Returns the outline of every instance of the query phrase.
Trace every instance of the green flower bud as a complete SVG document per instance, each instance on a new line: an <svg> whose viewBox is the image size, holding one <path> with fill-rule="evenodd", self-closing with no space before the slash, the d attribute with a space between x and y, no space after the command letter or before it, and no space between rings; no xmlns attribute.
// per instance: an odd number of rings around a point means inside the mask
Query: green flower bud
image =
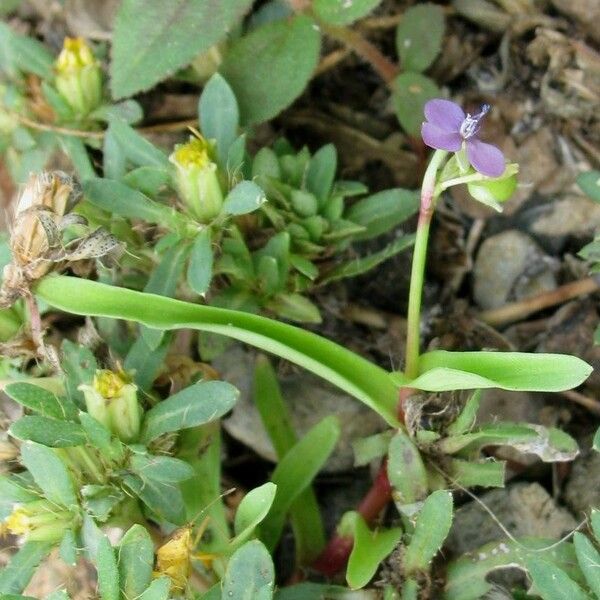
<svg viewBox="0 0 600 600"><path fill-rule="evenodd" d="M60 94L78 116L84 116L88 114L100 105L102 100L102 78L100 66L89 47L82 38L71 38L67 37L64 41L63 49L55 62L55 70L56 74L55 85Z"/></svg>
<svg viewBox="0 0 600 600"><path fill-rule="evenodd" d="M92 386L82 385L78 387L83 392L88 413L105 426L121 440L126 443L135 440L139 433L141 421L141 410L137 398L137 387L128 381L124 373L118 373L108 370L100 370L96 372Z"/></svg>
<svg viewBox="0 0 600 600"><path fill-rule="evenodd" d="M176 145L174 151L168 159L176 166L176 175L175 182L180 195L193 217L202 223L208 223L220 214L223 203L223 195L217 173L217 166L211 158L212 149L209 143L200 136L191 137L189 143Z"/></svg>
<svg viewBox="0 0 600 600"><path fill-rule="evenodd" d="M57 542L61 540L64 535L65 530L72 526L77 516L69 510L61 509L54 504L47 500L37 500L21 505L16 505L13 511L0 526L0 532L4 531L19 536L23 536L29 541L40 541Z"/></svg>

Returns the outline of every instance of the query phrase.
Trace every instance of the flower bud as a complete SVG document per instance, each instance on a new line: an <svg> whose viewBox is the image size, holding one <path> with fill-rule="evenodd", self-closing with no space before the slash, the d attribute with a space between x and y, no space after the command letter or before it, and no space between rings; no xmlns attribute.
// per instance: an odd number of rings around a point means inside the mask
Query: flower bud
<svg viewBox="0 0 600 600"><path fill-rule="evenodd" d="M78 116L85 116L99 106L102 100L102 79L100 66L90 48L82 38L73 38L65 37L63 48L55 63L55 70L56 74L55 85L60 94L71 107Z"/></svg>
<svg viewBox="0 0 600 600"><path fill-rule="evenodd" d="M18 536L23 536L29 541L38 541L59 542L64 535L65 530L73 525L76 515L69 510L61 509L55 504L47 500L38 500L15 506L12 512L1 526L2 530Z"/></svg>
<svg viewBox="0 0 600 600"><path fill-rule="evenodd" d="M139 433L141 420L141 410L137 398L137 387L128 381L124 373L118 373L108 370L98 370L94 376L93 385L82 385L78 388L83 391L88 413L105 426L122 441L127 443L136 439Z"/></svg>
<svg viewBox="0 0 600 600"><path fill-rule="evenodd" d="M202 223L207 223L214 219L220 212L223 204L223 195L217 173L217 166L211 158L212 149L209 143L200 136L191 138L188 143L176 145L174 151L168 159L176 166L176 177L175 181L179 194L193 216Z"/></svg>

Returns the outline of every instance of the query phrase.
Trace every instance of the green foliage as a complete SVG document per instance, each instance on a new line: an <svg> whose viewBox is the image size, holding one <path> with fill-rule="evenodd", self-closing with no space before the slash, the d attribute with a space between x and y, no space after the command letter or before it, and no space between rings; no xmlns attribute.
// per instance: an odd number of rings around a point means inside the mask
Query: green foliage
<svg viewBox="0 0 600 600"><path fill-rule="evenodd" d="M222 597L234 600L243 600L249 598L260 600L270 600L273 596L275 581L274 567L270 554L262 543L256 539L241 546L231 557L222 584Z"/></svg>
<svg viewBox="0 0 600 600"><path fill-rule="evenodd" d="M45 558L52 548L52 544L46 541L27 541L11 559L8 565L4 567L0 573L0 594L19 594L25 588L39 564Z"/></svg>
<svg viewBox="0 0 600 600"><path fill-rule="evenodd" d="M393 87L394 95L393 95L396 114L401 126L405 129L408 134L415 137L419 135L420 130L423 119L423 112L425 103L432 98L439 97L441 94L438 87L433 80L417 72L406 71L402 73L394 80Z"/></svg>
<svg viewBox="0 0 600 600"><path fill-rule="evenodd" d="M115 98L122 98L148 88L169 76L177 69L186 66L194 57L222 39L228 31L243 15L252 3L248 0L234 0L214 6L201 0L177 0L166 5L161 1L127 0L121 4L116 17L113 41L113 57L111 65L111 89Z"/></svg>
<svg viewBox="0 0 600 600"><path fill-rule="evenodd" d="M365 16L377 7L381 2L381 0L355 0L351 2L347 2L344 0L314 0L312 7L317 17L328 24L339 26L348 25Z"/></svg>

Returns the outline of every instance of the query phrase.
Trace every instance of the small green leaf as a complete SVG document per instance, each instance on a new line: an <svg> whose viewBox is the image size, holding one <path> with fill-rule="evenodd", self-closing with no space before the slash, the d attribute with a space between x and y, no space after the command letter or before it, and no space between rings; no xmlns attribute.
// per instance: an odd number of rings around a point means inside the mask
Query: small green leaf
<svg viewBox="0 0 600 600"><path fill-rule="evenodd" d="M493 208L499 212L502 211L501 203L509 199L515 191L518 183L516 174L510 170L508 176L504 176L496 179L491 179L474 182L467 184L468 190L473 198L482 203Z"/></svg>
<svg viewBox="0 0 600 600"><path fill-rule="evenodd" d="M405 11L396 31L396 46L401 62L402 71L422 72L432 64L441 49L445 27L444 14L442 6L426 3L414 6Z"/></svg>
<svg viewBox="0 0 600 600"><path fill-rule="evenodd" d="M225 199L222 209L223 213L230 215L243 215L255 211L267 200L263 191L260 187L253 182L249 181L242 181L231 190Z"/></svg>
<svg viewBox="0 0 600 600"><path fill-rule="evenodd" d="M183 525L185 521L186 515L185 506L181 490L178 485L152 478L144 477L129 474L124 477L125 483L142 501L154 514L158 518L177 525Z"/></svg>
<svg viewBox="0 0 600 600"><path fill-rule="evenodd" d="M120 585L123 596L131 599L139 597L149 585L151 581L154 557L154 546L149 533L143 526L136 524L127 531L121 540L117 554Z"/></svg>
<svg viewBox="0 0 600 600"><path fill-rule="evenodd" d="M358 589L367 585L375 574L380 564L397 546L402 536L402 528L370 530L364 520L359 514L355 512L354 535L354 544L349 558L346 575L346 580L351 588Z"/></svg>
<svg viewBox="0 0 600 600"><path fill-rule="evenodd" d="M355 440L352 444L355 457L354 461L354 465L358 467L367 465L373 460L385 456L388 452L389 446L393 433L392 431L386 431Z"/></svg>
<svg viewBox="0 0 600 600"><path fill-rule="evenodd" d="M597 598L600 598L600 554L588 538L583 533L575 532L573 540L576 554L579 565L583 573L589 587Z"/></svg>
<svg viewBox="0 0 600 600"><path fill-rule="evenodd" d="M134 124L142 120L143 116L143 110L139 103L134 100L129 99L115 104L104 104L90 114L90 118L96 119L109 122L113 119L119 119L128 124Z"/></svg>
<svg viewBox="0 0 600 600"><path fill-rule="evenodd" d="M251 4L251 0L230 0L216 4L202 0L173 0L167 4L160 0L125 0L121 4L116 17L113 35L113 51L111 67L111 89L115 98L121 98L149 88L190 62L193 58L221 40L244 14Z"/></svg>
<svg viewBox="0 0 600 600"><path fill-rule="evenodd" d="M231 88L227 82L220 74L216 73L209 80L205 86L199 100L199 119L202 133L206 139L215 139L217 152L221 166L226 167L230 148L236 139L239 126L239 110L236 98Z"/></svg>
<svg viewBox="0 0 600 600"><path fill-rule="evenodd" d="M120 596L119 586L120 582L120 577L114 550L106 536L102 535L98 544L95 564L96 564L98 579L98 588L101 600L119 600Z"/></svg>
<svg viewBox="0 0 600 600"><path fill-rule="evenodd" d="M573 581L562 569L555 565L540 558L532 557L527 560L527 567L533 583L533 588L531 591L539 595L545 600L591 600L578 584Z"/></svg>
<svg viewBox="0 0 600 600"><path fill-rule="evenodd" d="M234 524L234 529L236 536L232 542L233 546L238 546L244 543L253 533L255 529L266 516L272 506L276 493L277 487L274 483L268 482L261 486L252 490L245 495L238 507L236 512Z"/></svg>
<svg viewBox="0 0 600 600"><path fill-rule="evenodd" d="M381 2L381 0L313 0L312 6L315 13L318 18L331 25L342 26L348 25L365 16L375 9Z"/></svg>
<svg viewBox="0 0 600 600"><path fill-rule="evenodd" d="M399 495L399 502L403 505L412 504L422 499L426 496L428 489L427 474L420 453L409 437L400 430L392 439L389 446L389 455L387 467L388 477L390 482Z"/></svg>
<svg viewBox="0 0 600 600"><path fill-rule="evenodd" d="M142 442L147 443L165 433L193 427L214 421L222 416L231 409L237 400L239 394L238 390L228 383L219 381L202 381L188 387L171 397L161 402L147 412L145 416L141 437Z"/></svg>
<svg viewBox="0 0 600 600"><path fill-rule="evenodd" d="M147 589L141 594L137 600L168 600L170 594L171 582L170 578L166 576L162 576L157 579L154 579ZM219 590L220 592L220 585Z"/></svg>
<svg viewBox="0 0 600 600"><path fill-rule="evenodd" d="M273 300L269 302L268 307L283 318L302 323L321 323L321 316L318 307L307 298L297 293L292 293L288 294L278 294Z"/></svg>
<svg viewBox="0 0 600 600"><path fill-rule="evenodd" d="M338 420L333 416L329 416L310 429L308 433L287 452L280 461L272 475L272 480L277 486L277 492L271 510L261 525L260 530L261 538L269 548L274 548L278 541L284 524L286 515L294 501L309 486L316 475L326 462L336 445L340 432Z"/></svg>
<svg viewBox="0 0 600 600"><path fill-rule="evenodd" d="M7 385L4 390L7 395L23 406L38 413L43 416L56 419L73 420L77 418L79 412L76 406L71 402L63 398L59 399L56 395L49 391L36 385L24 382L15 382Z"/></svg>
<svg viewBox="0 0 600 600"><path fill-rule="evenodd" d="M451 483L455 482L466 488L479 486L486 487L504 487L506 462L495 462L488 460L477 462L470 460L450 459L448 464L449 466L448 473Z"/></svg>
<svg viewBox="0 0 600 600"><path fill-rule="evenodd" d="M26 73L32 73L44 79L51 79L53 75L53 68L54 58L45 46L38 41L30 37L16 33L6 23L0 22L0 47L1 51L0 66L13 77L17 76L17 70Z"/></svg>
<svg viewBox="0 0 600 600"><path fill-rule="evenodd" d="M600 171L596 170L592 170L581 174L577 177L577 184L584 193L594 201L600 203Z"/></svg>
<svg viewBox="0 0 600 600"><path fill-rule="evenodd" d="M77 562L77 544L74 533L71 529L67 529L64 534L59 547L59 554L62 560L68 565L74 567Z"/></svg>
<svg viewBox="0 0 600 600"><path fill-rule="evenodd" d="M74 485L67 468L52 449L40 444L28 441L21 445L21 458L23 463L28 469L37 485L41 488L47 499L67 508L77 504L77 500Z"/></svg>
<svg viewBox="0 0 600 600"><path fill-rule="evenodd" d="M252 540L241 547L232 555L222 582L222 597L231 600L270 600L273 596L275 581L274 566L270 555L265 546L259 540Z"/></svg>
<svg viewBox="0 0 600 600"><path fill-rule="evenodd" d="M154 479L158 481L176 483L189 479L194 475L194 470L187 462L168 456L158 456L147 454L132 454L129 464L132 471L144 478Z"/></svg>
<svg viewBox="0 0 600 600"><path fill-rule="evenodd" d="M246 125L265 121L275 116L301 94L309 80L317 64L320 52L320 35L312 20L305 15L296 15L289 20L270 23L257 28L232 44L221 66L221 72L231 86L239 103L242 123Z"/></svg>
<svg viewBox="0 0 600 600"><path fill-rule="evenodd" d="M79 424L50 418L41 416L25 416L12 424L9 430L10 435L22 441L28 440L51 447L69 447L82 445L88 440L85 431Z"/></svg>
<svg viewBox="0 0 600 600"><path fill-rule="evenodd" d="M403 556L403 570L408 575L421 571L428 572L430 563L441 548L450 530L453 513L453 502L451 493L444 490L437 490L427 497L417 517L414 532Z"/></svg>
<svg viewBox="0 0 600 600"><path fill-rule="evenodd" d="M9 594L19 594L26 587L41 561L45 558L52 548L54 544L49 542L35 541L26 541L20 549L13 555L8 564L0 572L0 595Z"/></svg>
<svg viewBox="0 0 600 600"><path fill-rule="evenodd" d="M420 201L419 194L411 190L400 188L394 188L379 192L358 201L345 213L345 218L366 228L364 232L356 234L355 239L360 240L371 239L389 231L413 216L418 210Z"/></svg>
<svg viewBox="0 0 600 600"><path fill-rule="evenodd" d="M394 102L397 116L401 126L405 129L408 134L412 136L419 136L421 125L424 119L424 106L427 101L441 95L436 83L429 78L418 73L410 72L403 72L393 81L394 97Z"/></svg>
<svg viewBox="0 0 600 600"><path fill-rule="evenodd" d="M335 178L337 163L337 152L334 144L328 144L320 148L311 158L306 175L306 189L319 199L319 205L324 206L325 200L330 196Z"/></svg>

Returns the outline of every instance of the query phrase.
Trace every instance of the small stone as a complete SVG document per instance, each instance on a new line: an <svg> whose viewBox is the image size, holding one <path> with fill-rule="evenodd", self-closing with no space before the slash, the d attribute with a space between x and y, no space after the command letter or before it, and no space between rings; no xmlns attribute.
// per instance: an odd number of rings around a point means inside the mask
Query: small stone
<svg viewBox="0 0 600 600"><path fill-rule="evenodd" d="M517 300L555 289L557 284L554 272L555 268L554 261L542 251L535 241L525 234L516 230L508 230L488 238L482 244L476 259L473 272L474 284L474 297L479 306L484 309L498 308L510 301Z"/></svg>
<svg viewBox="0 0 600 600"><path fill-rule="evenodd" d="M481 495L480 499L491 511L502 525L515 537L529 536L559 539L577 526L576 520L566 509L559 507L545 489L537 483L515 483L504 489L496 489ZM473 501L456 510L450 533L445 546L457 555L474 551L489 542L506 539L506 535L485 509L480 504Z"/></svg>

